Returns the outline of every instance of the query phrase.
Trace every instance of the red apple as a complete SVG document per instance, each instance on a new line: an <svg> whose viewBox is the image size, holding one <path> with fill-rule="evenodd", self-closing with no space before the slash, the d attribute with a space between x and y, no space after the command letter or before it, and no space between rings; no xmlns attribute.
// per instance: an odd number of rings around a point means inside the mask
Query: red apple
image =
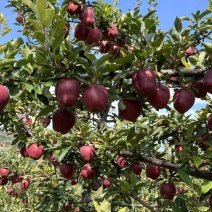
<svg viewBox="0 0 212 212"><path fill-rule="evenodd" d="M169 101L170 97L170 91L168 87L163 85L158 85L155 91L149 96L148 95L148 100L151 105L155 108L158 109L162 109L166 107Z"/></svg>
<svg viewBox="0 0 212 212"><path fill-rule="evenodd" d="M184 88L179 90L178 90L174 93L173 100L173 104L175 109L181 114L183 114L189 110L194 104L195 100L195 96L193 92L189 89Z"/></svg>
<svg viewBox="0 0 212 212"><path fill-rule="evenodd" d="M192 46L190 47L185 50L185 52L188 56L193 55L195 55L195 51L196 53L195 48L196 47Z"/></svg>
<svg viewBox="0 0 212 212"><path fill-rule="evenodd" d="M142 109L140 101L138 99L134 100L127 99L123 99L123 102L125 106L125 109L121 110L123 109L119 108L119 118L122 119L133 122L136 122L137 119L141 114Z"/></svg>
<svg viewBox="0 0 212 212"><path fill-rule="evenodd" d="M177 190L176 194L183 194L184 193L184 189L182 187L178 187L180 188L177 188Z"/></svg>
<svg viewBox="0 0 212 212"><path fill-rule="evenodd" d="M127 161L125 157L118 155L117 159L116 160L117 165L122 169L126 167L127 163Z"/></svg>
<svg viewBox="0 0 212 212"><path fill-rule="evenodd" d="M98 180L96 183L91 186L91 188L93 191L97 191L102 185L102 182Z"/></svg>
<svg viewBox="0 0 212 212"><path fill-rule="evenodd" d="M131 166L130 168L132 172L136 175L140 175L142 170L142 167L140 163L138 162L134 162Z"/></svg>
<svg viewBox="0 0 212 212"><path fill-rule="evenodd" d="M20 182L20 176L17 174L15 174L11 176L10 179L13 184Z"/></svg>
<svg viewBox="0 0 212 212"><path fill-rule="evenodd" d="M160 175L161 174L161 170L159 166L152 164L148 163L150 164L147 164L146 169L146 175L147 177L153 179L151 180L156 180Z"/></svg>
<svg viewBox="0 0 212 212"><path fill-rule="evenodd" d="M118 29L116 24L110 23L108 24L110 25L109 28L107 28L106 32L104 34L107 40L114 40L118 35L119 34Z"/></svg>
<svg viewBox="0 0 212 212"><path fill-rule="evenodd" d="M210 92L208 93L212 94L212 69L211 69L207 70L207 71L204 75L203 80L203 84L205 91Z"/></svg>
<svg viewBox="0 0 212 212"><path fill-rule="evenodd" d="M80 148L80 152L82 160L86 162L90 162L93 158L95 153L94 147L89 145L85 146L83 146Z"/></svg>
<svg viewBox="0 0 212 212"><path fill-rule="evenodd" d="M87 27L93 27L95 22L95 14L94 10L90 7L85 7L85 9L84 7L80 13L80 19L83 24Z"/></svg>
<svg viewBox="0 0 212 212"><path fill-rule="evenodd" d="M71 178L70 181L71 186L72 185L76 185L78 183L78 179L76 178Z"/></svg>
<svg viewBox="0 0 212 212"><path fill-rule="evenodd" d="M30 158L35 159L33 160L37 160L39 159L43 156L44 152L43 147L42 145L37 143L34 143L32 144L27 147L27 152Z"/></svg>
<svg viewBox="0 0 212 212"><path fill-rule="evenodd" d="M71 203L67 202L63 205L63 209L66 211L70 211L72 208L72 207Z"/></svg>
<svg viewBox="0 0 212 212"><path fill-rule="evenodd" d="M111 184L111 182L108 178L104 178L102 183L103 187L103 189L104 189L108 188Z"/></svg>
<svg viewBox="0 0 212 212"><path fill-rule="evenodd" d="M85 27L83 23L78 23L75 28L74 35L74 37L78 39L80 41L85 41L87 39L89 30Z"/></svg>
<svg viewBox="0 0 212 212"><path fill-rule="evenodd" d="M28 203L28 199L24 198L26 199L23 199L23 204L27 204Z"/></svg>
<svg viewBox="0 0 212 212"><path fill-rule="evenodd" d="M81 176L85 179L90 179L96 176L97 172L96 168L92 168L91 164L90 163L86 163L82 168L81 173L80 171L80 176Z"/></svg>
<svg viewBox="0 0 212 212"><path fill-rule="evenodd" d="M23 179L21 182L21 188L22 190L26 190L30 185L30 181L27 179Z"/></svg>
<svg viewBox="0 0 212 212"><path fill-rule="evenodd" d="M196 82L193 86L195 89L193 91L195 95L195 97L200 98L205 98L207 94L207 93L204 88L203 81L204 80L200 80Z"/></svg>
<svg viewBox="0 0 212 212"><path fill-rule="evenodd" d="M58 163L54 155L52 155L50 156L49 154L48 158L49 162L55 167L59 164Z"/></svg>
<svg viewBox="0 0 212 212"><path fill-rule="evenodd" d="M0 112L1 114L6 107L10 99L10 93L8 89L4 86L0 84Z"/></svg>
<svg viewBox="0 0 212 212"><path fill-rule="evenodd" d="M119 49L120 50L118 46L114 45L111 45L108 51L108 54L110 54L114 56L115 56L119 53Z"/></svg>
<svg viewBox="0 0 212 212"><path fill-rule="evenodd" d="M23 23L24 21L24 16L20 13L18 13L16 17L16 21L19 23Z"/></svg>
<svg viewBox="0 0 212 212"><path fill-rule="evenodd" d="M183 145L181 144L176 144L175 146L175 150L178 152L180 152L184 150Z"/></svg>
<svg viewBox="0 0 212 212"><path fill-rule="evenodd" d="M67 11L70 15L79 14L81 9L81 5L72 3L71 1L68 6Z"/></svg>
<svg viewBox="0 0 212 212"><path fill-rule="evenodd" d="M7 190L7 194L11 195L13 191L13 189L12 188L8 188Z"/></svg>
<svg viewBox="0 0 212 212"><path fill-rule="evenodd" d="M176 193L176 188L173 182L166 182L162 183L162 184L160 188L160 194L166 196L164 197L170 200L172 200L174 197Z"/></svg>
<svg viewBox="0 0 212 212"><path fill-rule="evenodd" d="M8 182L8 178L6 177L0 177L0 185L6 185Z"/></svg>
<svg viewBox="0 0 212 212"><path fill-rule="evenodd" d="M155 72L150 69L146 68L144 68L135 72L132 79L132 83L135 89L139 95L144 96L146 97L150 95L154 92L157 87L156 77Z"/></svg>
<svg viewBox="0 0 212 212"><path fill-rule="evenodd" d="M99 28L95 27L90 29L89 28L88 35L85 41L86 45L94 44L96 45L102 41L102 32Z"/></svg>
<svg viewBox="0 0 212 212"><path fill-rule="evenodd" d="M80 82L73 78L69 78L67 79L62 79L58 82L57 83L55 88L55 92L56 98L59 104L63 107L74 107L77 103L80 92Z"/></svg>
<svg viewBox="0 0 212 212"><path fill-rule="evenodd" d="M70 179L71 179L72 176L74 172L74 165L69 163L61 163L60 166L60 172L63 178Z"/></svg>
<svg viewBox="0 0 212 212"><path fill-rule="evenodd" d="M27 114L26 116L22 116L21 119L22 121L30 126L32 125L32 118L30 118Z"/></svg>
<svg viewBox="0 0 212 212"><path fill-rule="evenodd" d="M45 126L43 127L47 127L50 123L51 121L49 117L45 116L42 117L38 120Z"/></svg>
<svg viewBox="0 0 212 212"><path fill-rule="evenodd" d="M53 126L53 130L62 133L60 134L65 134L69 132L73 127L75 123L76 119L75 114L71 111L64 109L59 109L55 111L53 115L52 122Z"/></svg>
<svg viewBox="0 0 212 212"><path fill-rule="evenodd" d="M122 38L122 37L118 39L117 38L116 45L119 46L121 48L125 46L127 42L127 38L126 37Z"/></svg>
<svg viewBox="0 0 212 212"><path fill-rule="evenodd" d="M95 84L91 84L85 88L82 93L82 102L86 109L90 112L95 113L99 113L103 112L106 107L108 103L108 94L107 90L103 85Z"/></svg>
<svg viewBox="0 0 212 212"><path fill-rule="evenodd" d="M3 177L7 177L9 175L10 171L8 168L4 168L4 167L0 169L0 175Z"/></svg>
<svg viewBox="0 0 212 212"><path fill-rule="evenodd" d="M109 51L110 47L110 43L107 41L102 41L99 47L99 52L103 54L103 53L107 53Z"/></svg>
<svg viewBox="0 0 212 212"><path fill-rule="evenodd" d="M22 156L22 157L27 158L25 157L29 157L27 150L27 149L26 145L25 145L21 148L20 153Z"/></svg>

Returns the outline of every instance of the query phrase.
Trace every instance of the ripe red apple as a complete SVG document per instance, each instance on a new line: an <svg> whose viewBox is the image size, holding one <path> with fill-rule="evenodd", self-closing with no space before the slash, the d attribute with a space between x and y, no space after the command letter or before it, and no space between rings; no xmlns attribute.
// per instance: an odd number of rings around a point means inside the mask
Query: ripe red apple
<svg viewBox="0 0 212 212"><path fill-rule="evenodd" d="M55 87L55 92L56 98L59 104L63 107L74 107L77 103L80 92L80 82L73 78L69 78L67 79L62 79L58 82L57 83Z"/></svg>
<svg viewBox="0 0 212 212"><path fill-rule="evenodd" d="M34 143L32 144L27 147L27 152L30 158L35 159L33 160L37 160L39 159L43 156L44 152L43 147L42 145L37 143Z"/></svg>
<svg viewBox="0 0 212 212"><path fill-rule="evenodd" d="M102 41L99 47L99 52L103 54L103 53L107 53L109 51L110 47L110 43L107 41Z"/></svg>
<svg viewBox="0 0 212 212"><path fill-rule="evenodd" d="M0 112L1 114L6 107L10 99L10 93L8 89L4 86L0 84Z"/></svg>
<svg viewBox="0 0 212 212"><path fill-rule="evenodd" d="M203 98L206 97L207 93L204 88L203 81L204 80L200 80L196 82L193 86L195 89L193 91L195 95L195 97L199 98Z"/></svg>
<svg viewBox="0 0 212 212"><path fill-rule="evenodd" d="M50 123L51 121L49 117L45 116L42 117L38 120L45 126L43 127L47 127Z"/></svg>
<svg viewBox="0 0 212 212"><path fill-rule="evenodd" d="M86 45L94 44L96 45L102 41L102 32L99 28L95 27L90 29L89 28L88 35L85 41Z"/></svg>
<svg viewBox="0 0 212 212"><path fill-rule="evenodd" d="M210 92L208 93L212 94L212 69L211 69L207 70L207 71L204 75L203 80L203 84L205 91Z"/></svg>
<svg viewBox="0 0 212 212"><path fill-rule="evenodd" d="M23 204L27 204L28 203L28 199L24 198L26 199L23 199Z"/></svg>
<svg viewBox="0 0 212 212"><path fill-rule="evenodd" d="M127 42L127 38L125 36L124 38L122 37L116 40L116 45L120 47L121 48L125 46Z"/></svg>
<svg viewBox="0 0 212 212"><path fill-rule="evenodd" d="M95 153L95 150L93 146L87 145L88 146L83 146L80 148L80 152L82 160L86 162L90 162L93 158Z"/></svg>
<svg viewBox="0 0 212 212"><path fill-rule="evenodd" d="M140 175L142 170L142 167L140 163L138 162L134 162L131 166L130 168L132 172L136 175Z"/></svg>
<svg viewBox="0 0 212 212"><path fill-rule="evenodd" d="M10 179L13 184L20 182L20 176L17 174L15 174L11 176Z"/></svg>
<svg viewBox="0 0 212 212"><path fill-rule="evenodd" d="M8 182L8 178L6 177L0 177L0 185L2 185L2 186L7 184Z"/></svg>
<svg viewBox="0 0 212 212"><path fill-rule="evenodd" d="M76 178L71 178L70 181L71 186L72 185L76 185L78 183L78 179Z"/></svg>
<svg viewBox="0 0 212 212"><path fill-rule="evenodd" d="M52 155L50 156L49 154L48 158L49 162L55 167L59 164L58 163L54 155Z"/></svg>
<svg viewBox="0 0 212 212"><path fill-rule="evenodd" d="M19 198L18 197L19 195L17 191L13 191L10 195L13 197Z"/></svg>
<svg viewBox="0 0 212 212"><path fill-rule="evenodd" d="M67 11L70 15L79 14L81 9L81 5L72 3L71 1L68 6Z"/></svg>
<svg viewBox="0 0 212 212"><path fill-rule="evenodd" d="M66 211L68 211L72 209L72 207L71 203L67 202L63 205L63 209Z"/></svg>
<svg viewBox="0 0 212 212"><path fill-rule="evenodd" d="M90 163L86 163L82 168L81 173L80 171L80 176L81 176L85 179L90 179L96 176L97 172L96 168L92 168L91 164Z"/></svg>
<svg viewBox="0 0 212 212"><path fill-rule="evenodd" d="M82 93L82 102L86 109L90 112L95 113L99 113L103 112L106 107L108 103L108 94L107 90L103 85L95 84L91 84L85 88Z"/></svg>
<svg viewBox="0 0 212 212"><path fill-rule="evenodd" d="M206 133L197 139L197 144L202 151L206 151L209 147L208 140L209 142L209 138L212 136L208 133Z"/></svg>
<svg viewBox="0 0 212 212"><path fill-rule="evenodd" d="M102 185L102 182L98 180L96 183L91 186L91 188L93 191L97 191Z"/></svg>
<svg viewBox="0 0 212 212"><path fill-rule="evenodd" d="M4 167L0 169L0 175L3 177L7 177L8 176L10 172L9 168Z"/></svg>
<svg viewBox="0 0 212 212"><path fill-rule="evenodd" d="M21 188L22 190L26 190L30 185L30 181L27 179L23 179L21 182Z"/></svg>
<svg viewBox="0 0 212 212"><path fill-rule="evenodd" d="M11 195L13 191L13 189L12 188L8 188L7 190L7 194Z"/></svg>
<svg viewBox="0 0 212 212"><path fill-rule="evenodd" d="M209 204L211 211L212 209L212 194L209 198Z"/></svg>
<svg viewBox="0 0 212 212"><path fill-rule="evenodd" d="M183 114L189 110L194 104L195 100L195 96L193 92L189 89L184 88L176 91L175 92L173 98L173 104L175 109L181 114Z"/></svg>
<svg viewBox="0 0 212 212"><path fill-rule="evenodd" d="M168 87L163 85L158 85L154 92L149 96L148 95L148 100L151 105L155 108L158 109L162 109L166 107L169 101L170 97L170 91Z"/></svg>
<svg viewBox="0 0 212 212"><path fill-rule="evenodd" d="M175 146L175 150L178 152L180 152L184 150L183 145L181 144L176 144Z"/></svg>
<svg viewBox="0 0 212 212"><path fill-rule="evenodd" d="M80 13L80 16L79 16L82 23L87 27L93 27L95 22L95 14L94 10L90 7L86 7L82 9Z"/></svg>
<svg viewBox="0 0 212 212"><path fill-rule="evenodd" d="M157 87L156 77L155 72L150 69L146 68L144 68L135 72L132 79L132 83L136 91L139 95L144 96L146 97L150 95L154 92Z"/></svg>
<svg viewBox="0 0 212 212"><path fill-rule="evenodd" d="M21 148L20 153L22 156L22 157L27 158L25 157L29 157L27 150L27 149L26 145L25 145Z"/></svg>
<svg viewBox="0 0 212 212"><path fill-rule="evenodd" d="M152 164L148 163L150 164L147 164L146 169L146 175L147 177L153 179L151 180L156 180L160 175L161 174L161 170L159 166Z"/></svg>
<svg viewBox="0 0 212 212"><path fill-rule="evenodd" d="M162 183L162 184L160 188L160 194L166 196L164 197L170 200L172 200L174 197L176 193L176 188L173 182L166 182Z"/></svg>
<svg viewBox="0 0 212 212"><path fill-rule="evenodd" d="M211 113L207 120L207 125L210 130L212 127L212 115Z"/></svg>
<svg viewBox="0 0 212 212"><path fill-rule="evenodd" d="M75 114L71 111L64 109L59 109L55 111L53 115L52 122L53 126L53 130L62 133L60 134L65 134L69 132L70 129L72 129L75 123L76 119Z"/></svg>
<svg viewBox="0 0 212 212"><path fill-rule="evenodd" d="M116 24L110 23L108 24L110 25L109 28L107 28L106 32L104 34L107 40L114 40L118 35L119 34L118 29Z"/></svg>
<svg viewBox="0 0 212 212"><path fill-rule="evenodd" d="M103 187L103 189L104 189L108 188L111 184L111 182L108 178L104 178L102 183Z"/></svg>
<svg viewBox="0 0 212 212"><path fill-rule="evenodd" d="M60 166L60 172L63 178L70 179L72 176L74 172L74 164L66 163L61 163Z"/></svg>
<svg viewBox="0 0 212 212"><path fill-rule="evenodd" d="M75 28L74 35L74 37L78 39L80 41L85 41L87 39L89 30L85 27L83 23L78 23Z"/></svg>
<svg viewBox="0 0 212 212"><path fill-rule="evenodd" d="M119 53L119 49L120 50L118 46L114 45L111 45L108 51L108 54L110 54L114 56L115 56Z"/></svg>
<svg viewBox="0 0 212 212"><path fill-rule="evenodd" d="M185 52L188 56L193 55L195 55L196 51L195 52L195 47L193 46L190 47L185 50Z"/></svg>
<svg viewBox="0 0 212 212"><path fill-rule="evenodd" d="M116 161L117 165L122 169L126 167L127 163L127 161L125 157L118 155Z"/></svg>
<svg viewBox="0 0 212 212"><path fill-rule="evenodd" d="M22 116L21 119L22 121L30 126L32 125L32 118L30 118L27 114L26 116Z"/></svg>
<svg viewBox="0 0 212 212"><path fill-rule="evenodd" d="M136 122L137 119L141 114L142 109L140 101L138 99L134 100L127 99L123 99L123 102L125 106L125 109L121 110L123 109L119 108L119 118L122 119L133 122Z"/></svg>
<svg viewBox="0 0 212 212"><path fill-rule="evenodd" d="M18 13L16 17L16 21L19 23L23 23L24 21L24 16L20 13Z"/></svg>

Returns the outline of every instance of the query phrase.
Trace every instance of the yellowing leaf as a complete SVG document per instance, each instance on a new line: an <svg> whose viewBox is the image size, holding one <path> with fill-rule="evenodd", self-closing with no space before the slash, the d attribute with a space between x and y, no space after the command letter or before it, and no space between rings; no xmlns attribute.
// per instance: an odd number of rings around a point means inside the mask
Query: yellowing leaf
<svg viewBox="0 0 212 212"><path fill-rule="evenodd" d="M93 200L93 204L97 212L101 212L101 210L100 206L97 202Z"/></svg>
<svg viewBox="0 0 212 212"><path fill-rule="evenodd" d="M117 211L120 212L127 212L127 208L125 207L119 210Z"/></svg>
<svg viewBox="0 0 212 212"><path fill-rule="evenodd" d="M101 204L101 209L100 207L101 211L102 212L111 212L111 205L108 201L104 200Z"/></svg>

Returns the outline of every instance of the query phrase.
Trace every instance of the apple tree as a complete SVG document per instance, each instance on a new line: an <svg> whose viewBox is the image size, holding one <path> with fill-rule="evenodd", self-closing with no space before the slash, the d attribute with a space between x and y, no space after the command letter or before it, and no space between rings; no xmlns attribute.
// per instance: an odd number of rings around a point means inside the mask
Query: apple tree
<svg viewBox="0 0 212 212"><path fill-rule="evenodd" d="M157 0L150 0L148 14L141 14L139 8L143 4L138 0L134 9L124 13L117 7L117 0L111 5L103 1L67 0L58 2L57 0L8 0L8 5L16 15L14 22L19 28L21 36L0 45L0 114L1 129L13 136L12 143L19 150L6 156L1 155L0 185L8 187L12 178L11 169L22 172L20 181L23 199L26 192L38 194L30 197L30 204L24 209L29 212L33 207L38 211L106 211L208 211L212 209L212 174L211 170L212 146L211 132L212 128L211 98L212 90L212 69L211 18L212 8L210 0L208 10L194 12L191 17L176 17L172 28L166 32L159 28L159 20L156 14L157 8ZM6 23L6 18L0 12L1 36L9 36L10 28ZM203 108L190 113L199 100L203 100L207 103ZM16 156L21 163L13 163ZM32 164L25 170L25 164ZM20 201L15 198L9 202ZM190 24L185 26L185 21ZM32 179L32 183L26 181Z"/></svg>

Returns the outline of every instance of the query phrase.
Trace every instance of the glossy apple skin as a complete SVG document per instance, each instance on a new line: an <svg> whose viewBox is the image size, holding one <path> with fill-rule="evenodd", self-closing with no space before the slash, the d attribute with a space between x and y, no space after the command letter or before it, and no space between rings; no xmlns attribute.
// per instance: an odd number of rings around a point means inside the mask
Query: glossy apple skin
<svg viewBox="0 0 212 212"><path fill-rule="evenodd" d="M127 99L123 99L123 102L125 106L125 110L124 108L123 110L119 108L119 118L122 119L133 122L137 122L136 121L141 114L142 108L139 100L138 99L134 100Z"/></svg>
<svg viewBox="0 0 212 212"><path fill-rule="evenodd" d="M193 46L191 46L185 50L185 52L188 56L193 55L195 55L195 47Z"/></svg>
<svg viewBox="0 0 212 212"><path fill-rule="evenodd" d="M76 119L75 114L71 111L64 109L59 109L55 111L53 115L52 122L53 126L53 130L62 133L60 134L65 134L69 132L73 127L75 123Z"/></svg>
<svg viewBox="0 0 212 212"><path fill-rule="evenodd" d="M95 168L92 168L91 164L90 163L86 163L82 168L81 173L80 171L80 176L81 176L85 179L90 179L96 176L97 172Z"/></svg>
<svg viewBox="0 0 212 212"><path fill-rule="evenodd" d="M183 88L183 89L178 90L174 93L173 100L173 104L175 109L181 114L183 114L189 110L194 104L195 100L195 96L193 92L189 89L187 89Z"/></svg>
<svg viewBox="0 0 212 212"><path fill-rule="evenodd" d="M0 171L0 175L3 177L7 177L9 175L10 171L8 168L1 168Z"/></svg>
<svg viewBox="0 0 212 212"><path fill-rule="evenodd" d="M60 166L60 172L63 178L70 179L72 178L74 171L74 165L69 163L61 163Z"/></svg>
<svg viewBox="0 0 212 212"><path fill-rule="evenodd" d="M29 157L27 150L27 148L25 144L20 151L20 154L23 156L21 157L27 158L25 157Z"/></svg>
<svg viewBox="0 0 212 212"><path fill-rule="evenodd" d="M0 84L0 113L2 113L6 107L9 102L10 98L10 93L8 89L4 86Z"/></svg>
<svg viewBox="0 0 212 212"><path fill-rule="evenodd" d="M157 86L156 77L155 72L150 69L146 68L148 69L143 68L135 72L133 76L132 81L133 86L138 94L142 96L146 97L152 94L155 90Z"/></svg>
<svg viewBox="0 0 212 212"><path fill-rule="evenodd" d="M30 185L30 181L26 179L23 179L21 182L21 188L22 190L26 190Z"/></svg>
<svg viewBox="0 0 212 212"><path fill-rule="evenodd" d="M88 34L88 35L85 41L86 45L90 45L93 44L98 45L102 40L102 31L98 28L97 27L89 29Z"/></svg>
<svg viewBox="0 0 212 212"><path fill-rule="evenodd" d="M127 162L126 158L120 155L119 154L116 160L117 165L122 169L126 167L127 166Z"/></svg>
<svg viewBox="0 0 212 212"><path fill-rule="evenodd" d="M75 28L74 35L74 37L78 39L80 41L85 41L87 39L89 30L85 27L83 23L78 23Z"/></svg>
<svg viewBox="0 0 212 212"><path fill-rule="evenodd" d="M147 164L146 169L146 175L147 177L153 179L151 180L155 180L158 179L161 173L161 170L159 166L152 164L148 163L150 164Z"/></svg>
<svg viewBox="0 0 212 212"><path fill-rule="evenodd" d="M102 41L99 47L99 52L103 54L108 52L110 48L110 43L107 41Z"/></svg>
<svg viewBox="0 0 212 212"><path fill-rule="evenodd" d="M174 197L176 193L176 188L173 182L166 182L162 183L162 184L160 188L160 194L166 196L164 197L170 200L172 200Z"/></svg>
<svg viewBox="0 0 212 212"><path fill-rule="evenodd" d="M107 38L107 40L111 41L109 40L114 40L119 34L118 29L116 24L110 23L109 22L110 27L108 28L107 29L105 33L105 37Z"/></svg>
<svg viewBox="0 0 212 212"><path fill-rule="evenodd" d="M39 159L43 156L44 152L43 147L41 144L34 143L32 144L27 147L27 152L30 158L35 159L33 160L37 160Z"/></svg>
<svg viewBox="0 0 212 212"><path fill-rule="evenodd" d="M81 9L81 5L75 4L71 2L70 2L68 6L67 11L70 15L79 14Z"/></svg>
<svg viewBox="0 0 212 212"><path fill-rule="evenodd" d="M80 153L82 160L86 162L90 162L93 158L95 154L95 150L94 150L93 146L88 145L86 146L82 146L80 149Z"/></svg>
<svg viewBox="0 0 212 212"><path fill-rule="evenodd" d="M82 102L86 109L87 110L90 112L95 113L100 113L104 111L105 110L108 103L108 94L107 90L103 85L95 84L91 84L84 89L82 93Z"/></svg>
<svg viewBox="0 0 212 212"><path fill-rule="evenodd" d="M204 75L203 80L203 84L205 91L210 92L208 93L212 94L212 69L211 69L207 70L207 71Z"/></svg>
<svg viewBox="0 0 212 212"><path fill-rule="evenodd" d="M80 13L80 16L79 16L82 23L87 27L93 27L95 22L95 14L94 10L90 7L86 7L82 9Z"/></svg>
<svg viewBox="0 0 212 212"><path fill-rule="evenodd" d="M158 109L162 109L166 107L169 101L170 97L170 91L168 87L163 85L158 85L156 89L148 98L149 103L155 108Z"/></svg>
<svg viewBox="0 0 212 212"><path fill-rule="evenodd" d="M116 45L111 45L108 51L108 54L115 56L118 54L120 50L118 46Z"/></svg>
<svg viewBox="0 0 212 212"><path fill-rule="evenodd" d="M136 175L140 175L142 170L142 166L141 165L139 162L134 162L130 167L131 171Z"/></svg>
<svg viewBox="0 0 212 212"><path fill-rule="evenodd" d="M58 82L57 83L55 88L55 92L56 98L59 104L63 107L74 107L77 103L79 97L80 91L80 82L73 78L69 78L67 79L62 79Z"/></svg>
<svg viewBox="0 0 212 212"><path fill-rule="evenodd" d="M195 89L194 91L195 97L200 98L205 98L207 94L207 91L205 91L203 83L203 80L200 80L196 82L193 86Z"/></svg>

